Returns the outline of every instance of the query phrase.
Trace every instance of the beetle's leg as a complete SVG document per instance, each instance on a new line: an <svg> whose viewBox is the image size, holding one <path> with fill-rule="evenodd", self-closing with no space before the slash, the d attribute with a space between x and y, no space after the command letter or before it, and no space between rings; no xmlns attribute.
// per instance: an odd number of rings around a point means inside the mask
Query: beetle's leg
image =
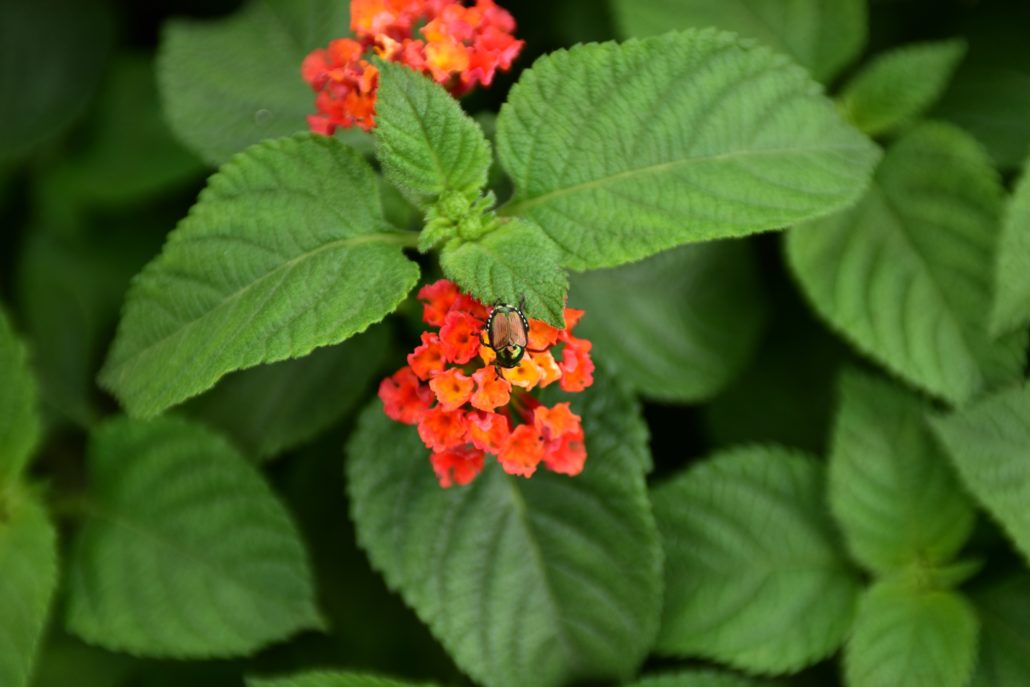
<svg viewBox="0 0 1030 687"><path fill-rule="evenodd" d="M525 296L523 293L519 298L519 310L523 312L525 311L525 305L526 301Z"/></svg>

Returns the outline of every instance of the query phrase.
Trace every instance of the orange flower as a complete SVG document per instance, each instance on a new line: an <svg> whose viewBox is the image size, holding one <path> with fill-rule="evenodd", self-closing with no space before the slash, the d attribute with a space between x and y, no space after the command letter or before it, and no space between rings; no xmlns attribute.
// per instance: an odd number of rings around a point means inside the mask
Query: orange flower
<svg viewBox="0 0 1030 687"><path fill-rule="evenodd" d="M528 348L536 350L544 350L556 344L562 331L540 320L529 319L530 327L528 338Z"/></svg>
<svg viewBox="0 0 1030 687"><path fill-rule="evenodd" d="M465 443L467 428L467 421L464 411L459 410L449 411L437 405L425 413L418 422L418 432L425 445L435 451L443 451Z"/></svg>
<svg viewBox="0 0 1030 687"><path fill-rule="evenodd" d="M540 381L543 376L543 372L539 366L533 359L531 355L525 355L517 366L513 368L504 368L501 372L505 379L513 385L528 390L534 388Z"/></svg>
<svg viewBox="0 0 1030 687"><path fill-rule="evenodd" d="M577 475L583 471L587 455L583 439L583 431L565 434L555 443L549 443L543 459L547 468L554 472L569 475Z"/></svg>
<svg viewBox="0 0 1030 687"><path fill-rule="evenodd" d="M301 68L302 76L316 93L316 108L320 113L307 117L312 131L331 136L336 127L358 126L367 131L374 126L374 111L378 81L378 70L361 57L363 49L359 43L350 39L338 39L331 42L327 50L315 50L305 58Z"/></svg>
<svg viewBox="0 0 1030 687"><path fill-rule="evenodd" d="M498 454L508 442L511 432L507 418L497 413L478 411L467 414L467 420L468 438L475 447L493 454Z"/></svg>
<svg viewBox="0 0 1030 687"><path fill-rule="evenodd" d="M581 419L571 411L569 402L562 402L549 409L543 406L537 407L534 411L534 424L545 439L552 440L567 434L581 432Z"/></svg>
<svg viewBox="0 0 1030 687"><path fill-rule="evenodd" d="M545 448L543 440L538 430L532 425L523 425L517 427L512 432L507 443L497 457L504 471L509 474L530 477L535 471L537 466L544 457Z"/></svg>
<svg viewBox="0 0 1030 687"><path fill-rule="evenodd" d="M462 486L471 482L483 468L484 460L484 452L466 445L453 448L440 452L431 453L430 460L439 483L442 488L449 488L455 483Z"/></svg>
<svg viewBox="0 0 1030 687"><path fill-rule="evenodd" d="M531 352L529 355L537 366L541 372L541 378L538 385L543 389L552 383L561 379L562 375L562 370L558 365L550 351L546 350L542 352Z"/></svg>
<svg viewBox="0 0 1030 687"><path fill-rule="evenodd" d="M438 327L442 325L447 314L451 309L459 295L459 291L456 285L444 278L433 283L423 286L418 293L418 299L423 301L423 318L426 323L432 326Z"/></svg>
<svg viewBox="0 0 1030 687"><path fill-rule="evenodd" d="M416 347L412 353L407 356L408 363L413 372L422 380L428 380L434 375L444 370L446 363L438 334L424 331L421 336L422 345Z"/></svg>
<svg viewBox="0 0 1030 687"><path fill-rule="evenodd" d="M472 376L476 383L477 389L471 398L471 405L475 408L485 411L491 411L508 403L510 399L511 385L507 380L499 377L494 369L490 367L481 367Z"/></svg>
<svg viewBox="0 0 1030 687"><path fill-rule="evenodd" d="M460 364L468 363L479 351L481 340L482 323L478 320L465 312L454 310L448 313L440 330L441 348L445 357L448 361Z"/></svg>
<svg viewBox="0 0 1030 687"><path fill-rule="evenodd" d="M559 366L562 371L560 385L563 390L573 392L581 391L593 384L593 374L595 367L590 356L591 343L584 339L578 339L569 335L565 335L565 346L562 352L562 358Z"/></svg>
<svg viewBox="0 0 1030 687"><path fill-rule="evenodd" d="M467 403L472 395L475 384L472 378L463 374L459 368L451 368L437 375L428 382L443 410L452 411Z"/></svg>
<svg viewBox="0 0 1030 687"><path fill-rule="evenodd" d="M429 409L432 403L432 395L427 388L422 386L413 371L406 367L381 382L378 393L383 403L385 412L391 419L407 424L415 424L422 418Z"/></svg>

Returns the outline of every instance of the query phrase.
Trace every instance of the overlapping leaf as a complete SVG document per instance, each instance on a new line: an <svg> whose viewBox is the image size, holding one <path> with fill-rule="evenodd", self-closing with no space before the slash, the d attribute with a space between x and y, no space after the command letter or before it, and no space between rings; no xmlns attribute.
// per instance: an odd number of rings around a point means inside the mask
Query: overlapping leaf
<svg viewBox="0 0 1030 687"><path fill-rule="evenodd" d="M860 53L866 41L867 12L865 3L860 0L689 0L651 0L644 2L633 0L615 0L613 4L617 22L625 35L638 37L663 33L674 29L715 27L757 40L792 57L821 81L828 82Z"/></svg>
<svg viewBox="0 0 1030 687"><path fill-rule="evenodd" d="M196 206L172 233L162 254L139 275L131 290L116 340L101 376L101 382L115 393L132 415L149 416L209 388L227 372L308 354L316 347L338 343L387 316L414 286L420 270L401 253L408 236L391 228L383 217L376 178L368 164L355 151L332 139L308 134L261 144L237 157L212 178Z"/></svg>
<svg viewBox="0 0 1030 687"><path fill-rule="evenodd" d="M652 498L666 553L666 601L658 648L661 653L709 658L751 671L763 673L790 673L828 656L841 645L850 628L860 582L835 544L837 535L829 521L823 498L826 477L818 462L783 448L756 446L727 451L657 487Z"/></svg>
<svg viewBox="0 0 1030 687"><path fill-rule="evenodd" d="M908 687L962 687L968 683L976 657L978 622L971 604L961 595L949 591L922 589L894 579L887 579L877 583L867 591L862 600L845 656L845 674L848 687L882 687L886 685L904 685Z"/></svg>
<svg viewBox="0 0 1030 687"><path fill-rule="evenodd" d="M871 135L887 133L913 121L931 107L945 90L952 75L965 53L965 44L960 39L910 45L879 55L847 84L840 96L841 104L849 119L861 130Z"/></svg>
<svg viewBox="0 0 1030 687"><path fill-rule="evenodd" d="M613 388L590 389L600 400L581 407L577 398L572 409L583 413L588 457L585 473L573 478L550 473L534 475L530 480L505 475L492 461L469 487L443 490L436 483L426 451L414 429L388 420L377 400L366 411L348 448L348 488L359 539L376 567L429 626L461 668L479 682L492 687L529 684L550 687L578 679L629 678L648 651L657 628L661 593L661 552L643 481L646 431L630 398Z"/></svg>
<svg viewBox="0 0 1030 687"><path fill-rule="evenodd" d="M1025 573L1005 578L973 592L973 600L981 626L980 649L971 687L1020 687L1030 683L1030 578Z"/></svg>
<svg viewBox="0 0 1030 687"><path fill-rule="evenodd" d="M0 497L4 488L16 480L24 469L39 439L40 427L37 411L37 394L35 381L29 366L25 347L16 335L5 312L0 308Z"/></svg>
<svg viewBox="0 0 1030 687"><path fill-rule="evenodd" d="M407 681L401 681L367 674L321 671L286 677L270 678L247 678L247 687L431 687L426 683L418 683Z"/></svg>
<svg viewBox="0 0 1030 687"><path fill-rule="evenodd" d="M586 44L545 56L523 73L498 117L498 158L515 183L515 195L502 212L533 218L562 248L564 265L577 269L611 266L641 258L679 244L775 229L837 210L853 202L865 187L878 154L873 144L843 122L807 75L783 57L726 33L693 30L623 43Z"/></svg>
<svg viewBox="0 0 1030 687"><path fill-rule="evenodd" d="M999 244L995 292L992 314L992 330L998 335L1025 326L1030 322L1030 159L1027 160L1022 177L1016 186L1007 208Z"/></svg>
<svg viewBox="0 0 1030 687"><path fill-rule="evenodd" d="M924 419L930 408L917 397L885 381L852 371L844 376L840 388L841 400L836 422L829 471L830 504L855 559L874 572L883 573L915 564L942 564L948 562L968 538L974 522L973 505L959 485L946 455L938 446Z"/></svg>
<svg viewBox="0 0 1030 687"><path fill-rule="evenodd" d="M765 316L765 303L751 246L743 242L723 241L680 247L640 262L616 268L575 274L571 279L571 305L588 311L578 331L593 342L597 357L617 367L621 377L644 395L668 401L703 401L718 393L739 373L754 352Z"/></svg>
<svg viewBox="0 0 1030 687"><path fill-rule="evenodd" d="M1020 333L994 341L987 330L991 299L991 271L995 258L1002 194L998 177L977 144L959 130L944 124L925 124L903 137L891 148L877 172L875 183L861 203L848 211L792 229L787 242L791 267L815 309L859 348L911 382L956 404L1018 377L1022 369L1027 337Z"/></svg>
<svg viewBox="0 0 1030 687"><path fill-rule="evenodd" d="M94 435L88 456L91 491L87 520L78 535L71 558L66 622L70 630L89 642L118 651L157 657L197 658L245 655L298 631L320 626L306 553L290 517L257 472L221 437L181 419L166 418L145 422L119 419L102 426Z"/></svg>
<svg viewBox="0 0 1030 687"><path fill-rule="evenodd" d="M760 687L769 683L732 674L698 669L645 677L632 683L627 687Z"/></svg>

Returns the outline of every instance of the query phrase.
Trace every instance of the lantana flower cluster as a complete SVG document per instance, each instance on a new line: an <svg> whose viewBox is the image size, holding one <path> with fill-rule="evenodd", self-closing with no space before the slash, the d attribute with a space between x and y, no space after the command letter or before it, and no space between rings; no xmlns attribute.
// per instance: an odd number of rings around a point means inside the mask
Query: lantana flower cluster
<svg viewBox="0 0 1030 687"><path fill-rule="evenodd" d="M524 42L514 38L515 22L511 14L490 0L476 0L472 6L466 6L462 0L351 0L351 29L356 39L344 38L331 41L327 49L317 49L307 56L302 65L302 76L316 93L316 114L308 116L309 127L315 132L330 135L339 127L359 127L367 131L374 127L375 104L379 71L369 61L372 52L383 59L404 64L431 77L458 97L479 84L489 87L497 70L508 70L520 51Z"/></svg>
<svg viewBox="0 0 1030 687"><path fill-rule="evenodd" d="M431 452L430 461L441 487L470 483L483 468L486 454L494 455L505 472L528 478L542 465L553 472L574 475L581 473L587 457L581 420L565 401L547 408L532 392L555 383L566 392L579 392L593 384L594 365L590 356L591 342L571 334L584 311L565 309L566 329L559 329L531 318L527 352L517 367L508 369L493 366L495 353L484 341L489 309L445 279L423 287L417 296L423 303L423 319L431 328L421 335L421 343L407 358L407 365L380 383L379 392L386 414L396 421L417 426L419 435Z"/></svg>

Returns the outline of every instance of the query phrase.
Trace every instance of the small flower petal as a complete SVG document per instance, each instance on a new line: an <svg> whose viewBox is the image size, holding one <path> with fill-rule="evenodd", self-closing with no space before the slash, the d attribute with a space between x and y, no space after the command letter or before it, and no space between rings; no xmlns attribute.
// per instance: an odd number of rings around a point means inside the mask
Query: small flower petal
<svg viewBox="0 0 1030 687"><path fill-rule="evenodd" d="M484 464L484 451L464 445L431 454L430 460L439 483L442 488L450 488L454 483L464 486L471 482L479 473L482 469Z"/></svg>
<svg viewBox="0 0 1030 687"><path fill-rule="evenodd" d="M478 353L481 343L481 331L482 325L477 319L465 312L454 310L448 313L440 330L441 347L445 357L448 361L460 364L468 363Z"/></svg>
<svg viewBox="0 0 1030 687"><path fill-rule="evenodd" d="M419 300L423 302L423 318L426 323L432 326L438 327L442 325L447 314L451 309L459 295L459 291L456 285L444 278L433 283L423 286L419 291L417 296Z"/></svg>
<svg viewBox="0 0 1030 687"><path fill-rule="evenodd" d="M384 405L384 412L393 420L407 424L416 424L428 411L432 403L433 398L432 393L428 387L422 384L410 368L404 367L396 373L382 381L378 390L378 394Z"/></svg>
<svg viewBox="0 0 1030 687"><path fill-rule="evenodd" d="M445 369L446 364L439 336L431 332L423 332L421 336L422 344L414 349L407 357L408 364L416 375L423 380L428 380Z"/></svg>
<svg viewBox="0 0 1030 687"><path fill-rule="evenodd" d="M434 376L429 382L429 386L434 393L441 407L448 411L457 409L469 400L472 396L475 385L473 378L466 375L458 368L451 368Z"/></svg>
<svg viewBox="0 0 1030 687"><path fill-rule="evenodd" d="M523 424L515 428L512 432L507 443L497 457L503 469L509 474L529 477L535 472L537 465L544 459L545 447L544 442L538 430L532 425Z"/></svg>
<svg viewBox="0 0 1030 687"><path fill-rule="evenodd" d="M531 355L525 355L517 367L513 368L502 368L502 374L506 380L515 386L528 390L534 388L541 380L543 376L543 371L535 361Z"/></svg>
<svg viewBox="0 0 1030 687"><path fill-rule="evenodd" d="M477 388L471 399L471 405L475 408L485 411L491 411L508 403L510 399L511 385L507 380L499 376L495 368L489 367L482 367L471 376L475 381Z"/></svg>
<svg viewBox="0 0 1030 687"><path fill-rule="evenodd" d="M541 378L538 385L543 389L552 383L561 379L562 375L562 371L549 350L542 353L531 353L529 354L533 361L541 371Z"/></svg>
<svg viewBox="0 0 1030 687"><path fill-rule="evenodd" d="M467 413L467 437L475 447L496 455L505 447L509 439L511 432L508 420L505 416L497 413L479 411Z"/></svg>
<svg viewBox="0 0 1030 687"><path fill-rule="evenodd" d="M418 432L421 439L430 449L440 452L466 443L467 423L465 413L460 410L447 411L440 406L436 406L425 413L418 423Z"/></svg>

